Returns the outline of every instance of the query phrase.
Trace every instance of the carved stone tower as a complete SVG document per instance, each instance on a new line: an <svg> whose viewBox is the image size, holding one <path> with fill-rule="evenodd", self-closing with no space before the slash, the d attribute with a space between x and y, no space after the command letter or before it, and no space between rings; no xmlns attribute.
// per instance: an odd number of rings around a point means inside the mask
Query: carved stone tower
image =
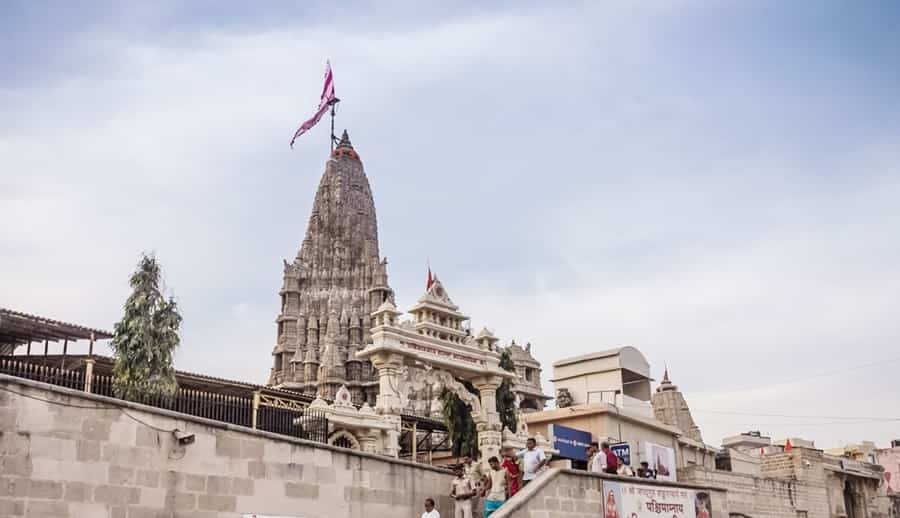
<svg viewBox="0 0 900 518"><path fill-rule="evenodd" d="M296 258L290 263L285 261L280 313L277 319L277 342L273 351L274 363L268 385L332 398L340 385L347 385L356 404L367 401L374 405L378 389L370 362L357 360L354 354L370 341L370 316L385 300L394 300L387 278L387 262L379 257L376 214L372 193L359 156L345 131L328 161L316 194L305 237Z"/></svg>
<svg viewBox="0 0 900 518"><path fill-rule="evenodd" d="M518 398L521 411L527 413L541 411L545 408L546 403L551 397L544 394L541 385L541 365L532 355L530 342L523 348L514 341L507 347L518 376L513 390Z"/></svg>
<svg viewBox="0 0 900 518"><path fill-rule="evenodd" d="M652 396L651 401L656 419L666 424L679 428L686 436L699 442L703 441L699 428L694 421L687 403L683 395L669 379L667 368L662 381Z"/></svg>

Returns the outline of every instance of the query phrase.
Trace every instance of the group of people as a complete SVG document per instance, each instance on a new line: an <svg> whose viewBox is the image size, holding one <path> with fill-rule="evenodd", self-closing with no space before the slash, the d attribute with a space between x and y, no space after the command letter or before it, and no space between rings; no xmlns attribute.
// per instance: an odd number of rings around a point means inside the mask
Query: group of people
<svg viewBox="0 0 900 518"><path fill-rule="evenodd" d="M456 470L456 476L451 485L450 495L455 501L454 518L472 518L474 509L480 499L483 499L484 517L487 518L520 490L537 477L549 462L549 458L542 449L538 448L534 439L530 437L526 443L526 448L517 452L511 449L505 451L501 458L493 457L488 459L488 469L484 470L480 462L471 455L466 456L462 466ZM603 473L652 479L656 479L656 472L650 468L647 462L643 462L636 472L618 456L613 452L608 443L592 442L586 450L588 458L588 471L596 473ZM420 518L440 518L433 499L429 498L425 500L425 511Z"/></svg>
<svg viewBox="0 0 900 518"><path fill-rule="evenodd" d="M606 442L600 444L596 442L592 442L586 449L588 460L588 471L595 473L602 473L613 474L623 476L636 476L640 478L656 479L656 472L650 468L648 462L641 462L641 466L636 472L624 461L622 457L616 455Z"/></svg>
<svg viewBox="0 0 900 518"><path fill-rule="evenodd" d="M483 469L481 464L472 456L465 456L462 467L457 469L456 476L451 485L450 495L455 501L454 518L473 518L473 508L483 499L484 517L487 518L520 490L536 478L549 462L549 458L542 449L538 448L534 439L529 438L526 443L526 448L517 452L511 449L506 450L501 459L494 457L488 458L488 469ZM425 500L425 511L421 518L440 518L440 514L434 507L434 502L431 498Z"/></svg>

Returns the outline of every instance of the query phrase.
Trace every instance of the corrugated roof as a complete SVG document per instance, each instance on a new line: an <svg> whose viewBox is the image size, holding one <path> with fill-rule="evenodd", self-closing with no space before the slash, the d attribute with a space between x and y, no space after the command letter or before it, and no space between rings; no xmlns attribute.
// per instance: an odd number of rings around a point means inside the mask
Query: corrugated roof
<svg viewBox="0 0 900 518"><path fill-rule="evenodd" d="M112 333L108 331L65 322L22 312L4 308L0 308L0 343L23 344L30 342L69 340L90 339L92 335L97 340L109 339L113 337Z"/></svg>

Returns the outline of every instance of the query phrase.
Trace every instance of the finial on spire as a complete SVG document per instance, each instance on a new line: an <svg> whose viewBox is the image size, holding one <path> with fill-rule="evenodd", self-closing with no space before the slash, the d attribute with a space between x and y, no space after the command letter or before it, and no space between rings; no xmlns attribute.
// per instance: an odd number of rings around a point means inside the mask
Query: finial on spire
<svg viewBox="0 0 900 518"><path fill-rule="evenodd" d="M671 383L669 377L667 365L667 363L663 365L665 365L664 376L662 382L663 383Z"/></svg>
<svg viewBox="0 0 900 518"><path fill-rule="evenodd" d="M352 149L352 145L350 141L348 131L344 128L342 135L338 144L338 147L348 147Z"/></svg>
<svg viewBox="0 0 900 518"><path fill-rule="evenodd" d="M352 146L348 132L345 128L341 137L337 144L337 146L332 152L332 157L336 158L342 156L348 156L357 160L359 160L359 156Z"/></svg>

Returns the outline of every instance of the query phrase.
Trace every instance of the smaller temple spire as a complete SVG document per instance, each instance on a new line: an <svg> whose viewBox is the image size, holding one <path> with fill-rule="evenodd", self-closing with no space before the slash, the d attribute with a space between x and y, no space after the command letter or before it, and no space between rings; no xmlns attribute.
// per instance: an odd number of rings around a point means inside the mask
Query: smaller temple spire
<svg viewBox="0 0 900 518"><path fill-rule="evenodd" d="M651 402L656 419L669 425L677 427L689 438L702 442L701 431L694 421L687 403L683 395L671 381L666 366L663 378L655 393L651 397Z"/></svg>

